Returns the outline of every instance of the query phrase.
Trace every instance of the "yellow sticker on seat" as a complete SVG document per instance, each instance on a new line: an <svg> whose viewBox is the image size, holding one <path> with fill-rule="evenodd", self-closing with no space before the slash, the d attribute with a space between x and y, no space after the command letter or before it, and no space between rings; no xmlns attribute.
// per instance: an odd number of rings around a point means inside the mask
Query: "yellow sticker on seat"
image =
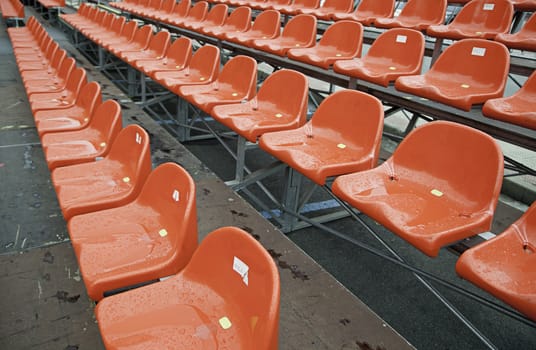
<svg viewBox="0 0 536 350"><path fill-rule="evenodd" d="M345 144L341 143L340 143L336 146L341 149L345 149L347 146Z"/></svg>
<svg viewBox="0 0 536 350"><path fill-rule="evenodd" d="M166 235L168 234L166 229L162 229L159 231L159 235L162 237L168 236Z"/></svg>
<svg viewBox="0 0 536 350"><path fill-rule="evenodd" d="M461 87L466 89L470 87L468 84L461 84Z"/></svg>
<svg viewBox="0 0 536 350"><path fill-rule="evenodd" d="M203 81L207 78L203 77L200 77L199 80L201 81Z"/></svg>
<svg viewBox="0 0 536 350"><path fill-rule="evenodd" d="M433 189L429 192L433 195L437 197L439 197L443 196L443 192L440 192L442 191L435 189Z"/></svg>
<svg viewBox="0 0 536 350"><path fill-rule="evenodd" d="M130 178L129 177L125 177L121 180L123 180L123 182L128 183L130 182Z"/></svg>
<svg viewBox="0 0 536 350"><path fill-rule="evenodd" d="M276 113L275 116L277 118L281 118L283 115L280 113Z"/></svg>
<svg viewBox="0 0 536 350"><path fill-rule="evenodd" d="M234 97L238 96L238 93L234 92L235 93L232 93L233 98Z"/></svg>
<svg viewBox="0 0 536 350"><path fill-rule="evenodd" d="M229 329L232 325L231 321L225 316L221 318L220 317L219 322L220 326L225 330Z"/></svg>
<svg viewBox="0 0 536 350"><path fill-rule="evenodd" d="M177 69L181 69L181 66L177 65L176 66L175 68Z"/></svg>
<svg viewBox="0 0 536 350"><path fill-rule="evenodd" d="M389 70L394 70L392 71L396 70L396 67L395 66L391 66L390 65Z"/></svg>
<svg viewBox="0 0 536 350"><path fill-rule="evenodd" d="M335 56L337 57L341 57L343 55L339 53L338 52Z"/></svg>
<svg viewBox="0 0 536 350"><path fill-rule="evenodd" d="M106 146L106 142L101 142L100 145L100 147L105 147Z"/></svg>

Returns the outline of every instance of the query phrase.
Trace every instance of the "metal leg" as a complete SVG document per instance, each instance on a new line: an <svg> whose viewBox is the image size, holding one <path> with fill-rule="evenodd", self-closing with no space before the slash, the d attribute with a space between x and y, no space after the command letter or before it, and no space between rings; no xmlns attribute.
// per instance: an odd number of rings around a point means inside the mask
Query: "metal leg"
<svg viewBox="0 0 536 350"><path fill-rule="evenodd" d="M183 125L187 125L188 121L188 103L184 100L177 96L177 115L178 123ZM188 141L190 138L190 129L186 127L179 126L176 132L178 140L181 142Z"/></svg>
<svg viewBox="0 0 536 350"><path fill-rule="evenodd" d="M143 105L145 103L147 99L146 94L146 77L144 73L142 72L140 72L140 79L141 97L141 101Z"/></svg>
<svg viewBox="0 0 536 350"><path fill-rule="evenodd" d="M132 97L136 96L136 84L137 86L136 79L136 70L130 66L128 66L127 69L127 80L128 88L127 86L128 96Z"/></svg>
<svg viewBox="0 0 536 350"><path fill-rule="evenodd" d="M300 189L302 181L302 176L296 171L292 168L288 167L285 174L286 180L286 186L284 190L282 203L285 208L293 212L297 212L299 204L299 197ZM298 221L296 217L288 213L284 213L283 216L284 223L281 229L284 232L291 232L294 228Z"/></svg>
<svg viewBox="0 0 536 350"><path fill-rule="evenodd" d="M443 38L436 38L432 55L431 64L430 62L430 67L433 65L439 56L441 52L443 42Z"/></svg>
<svg viewBox="0 0 536 350"><path fill-rule="evenodd" d="M246 139L243 137L239 135L237 139L236 161L235 176L235 181L238 183L242 182L244 178L245 155L246 149Z"/></svg>

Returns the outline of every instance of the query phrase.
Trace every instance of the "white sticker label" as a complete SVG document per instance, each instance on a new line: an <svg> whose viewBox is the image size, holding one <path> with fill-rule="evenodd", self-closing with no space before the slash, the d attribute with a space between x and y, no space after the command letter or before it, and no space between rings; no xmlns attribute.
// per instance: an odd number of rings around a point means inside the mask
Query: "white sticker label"
<svg viewBox="0 0 536 350"><path fill-rule="evenodd" d="M136 143L141 144L142 140L142 138L140 134L138 133L136 133Z"/></svg>
<svg viewBox="0 0 536 350"><path fill-rule="evenodd" d="M173 194L172 195L173 200L176 202L178 202L180 198L180 194L178 190L174 190Z"/></svg>
<svg viewBox="0 0 536 350"><path fill-rule="evenodd" d="M471 55L472 54L474 56L484 56L486 52L486 50L485 48L477 47L473 47Z"/></svg>
<svg viewBox="0 0 536 350"><path fill-rule="evenodd" d="M243 282L247 285L248 285L248 276L249 266L242 261L238 258L234 256L233 266L233 270L237 272L242 278Z"/></svg>
<svg viewBox="0 0 536 350"><path fill-rule="evenodd" d="M492 3L485 3L483 6L483 10L488 11L492 11L494 8L494 4Z"/></svg>
<svg viewBox="0 0 536 350"><path fill-rule="evenodd" d="M399 43L406 43L407 41L407 36L405 35L397 35L396 38L396 42Z"/></svg>

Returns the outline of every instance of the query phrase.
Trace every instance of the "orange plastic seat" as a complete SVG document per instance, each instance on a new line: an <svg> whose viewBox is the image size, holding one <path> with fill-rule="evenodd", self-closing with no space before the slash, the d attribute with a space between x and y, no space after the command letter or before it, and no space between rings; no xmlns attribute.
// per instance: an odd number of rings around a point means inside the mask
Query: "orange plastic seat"
<svg viewBox="0 0 536 350"><path fill-rule="evenodd" d="M183 27L192 30L197 31L201 31L202 28L207 27L221 26L225 21L227 17L228 9L228 5L224 4L216 4L210 8L205 18L198 20L189 20L183 23Z"/></svg>
<svg viewBox="0 0 536 350"><path fill-rule="evenodd" d="M134 62L134 66L145 74L152 77L158 71L174 71L184 69L189 64L192 54L192 40L186 37L179 37L172 43L164 56L160 59L148 60L139 60Z"/></svg>
<svg viewBox="0 0 536 350"><path fill-rule="evenodd" d="M510 28L513 16L513 5L507 0L473 0L463 6L452 22L447 25L435 25L427 27L427 34L439 38L446 38L456 40L466 38L475 38L492 39L499 33L506 33Z"/></svg>
<svg viewBox="0 0 536 350"><path fill-rule="evenodd" d="M343 13L334 13L331 17L332 20L351 20L359 22L365 25L370 26L374 22L376 18L390 18L393 16L395 4L395 0L361 0L357 6L355 11L347 14Z"/></svg>
<svg viewBox="0 0 536 350"><path fill-rule="evenodd" d="M273 8L279 6L286 7L292 4L292 0L268 0L266 1L261 1L249 2L249 5L243 4L244 6L248 6L254 9L263 11L268 10L275 9Z"/></svg>
<svg viewBox="0 0 536 350"><path fill-rule="evenodd" d="M34 115L35 123L40 137L49 132L71 131L81 129L87 126L97 106L102 103L101 88L97 82L90 82L82 87L74 105L68 108L37 111Z"/></svg>
<svg viewBox="0 0 536 350"><path fill-rule="evenodd" d="M337 60L349 60L355 57L359 57L361 53L363 37L363 27L359 22L349 21L338 21L327 28L320 40L314 47L308 48L293 48L287 51L287 56L290 58L327 69Z"/></svg>
<svg viewBox="0 0 536 350"><path fill-rule="evenodd" d="M257 15L251 27L251 29L245 32L226 32L224 35L225 40L249 46L255 39L273 39L279 36L281 24L280 12L273 10L266 10Z"/></svg>
<svg viewBox="0 0 536 350"><path fill-rule="evenodd" d="M121 109L120 105L114 100L108 100L97 107L93 116L86 127L79 130L48 133L41 138L41 142L48 166L51 171L56 168L64 166L95 161L96 157L104 157L109 151L111 145L122 128Z"/></svg>
<svg viewBox="0 0 536 350"><path fill-rule="evenodd" d="M75 60L72 58L65 58L62 62L58 70L58 74L47 78L27 80L23 81L26 92L28 96L35 93L54 92L60 91L66 89L66 84L71 74L75 67Z"/></svg>
<svg viewBox="0 0 536 350"><path fill-rule="evenodd" d="M111 25L109 30L97 31L91 34L90 39L98 45L103 47L103 43L108 39L112 38L119 38L123 29L125 25L126 21L125 17L121 16L115 16L115 17Z"/></svg>
<svg viewBox="0 0 536 350"><path fill-rule="evenodd" d="M30 106L34 114L38 111L43 110L58 109L62 109L73 106L81 89L87 82L86 71L82 68L75 68L71 74L64 90L59 92L36 93L29 96Z"/></svg>
<svg viewBox="0 0 536 350"><path fill-rule="evenodd" d="M142 60L160 59L164 56L170 44L171 37L169 32L165 31L160 31L153 35L150 39L149 44L145 50L141 51L123 51L118 54L121 59L126 62L130 64L134 63L135 61Z"/></svg>
<svg viewBox="0 0 536 350"><path fill-rule="evenodd" d="M315 9L305 8L299 10L298 12L304 14L309 14L314 16L322 20L331 20L333 14L338 13L350 13L353 8L353 0L325 0L319 7Z"/></svg>
<svg viewBox="0 0 536 350"><path fill-rule="evenodd" d="M154 13L159 10L160 10L162 4L162 0L150 0L148 4L145 8L138 10L138 14L142 17L151 18Z"/></svg>
<svg viewBox="0 0 536 350"><path fill-rule="evenodd" d="M239 55L230 59L223 67L217 78L212 84L204 85L187 85L181 86L176 90L179 96L200 109L209 114L214 106L222 104L229 104L251 99L255 95L257 80L257 64L255 60L248 56Z"/></svg>
<svg viewBox="0 0 536 350"><path fill-rule="evenodd" d="M420 30L424 30L431 25L436 25L444 23L447 5L447 0L409 0L401 11L399 15L393 18L377 18L373 21L375 26L381 28L389 28L402 27Z"/></svg>
<svg viewBox="0 0 536 350"><path fill-rule="evenodd" d="M187 23L202 22L207 16L209 7L207 1L197 1L192 7L188 9L187 14L183 16L176 16L174 15L170 21L170 24L181 27L185 27ZM176 11L182 10L181 6L182 1L175 7Z"/></svg>
<svg viewBox="0 0 536 350"><path fill-rule="evenodd" d="M317 23L316 17L309 15L300 14L290 19L283 29L282 33L279 37L272 39L257 39L252 41L252 44L255 48L281 56L285 56L288 50L292 48L303 47L312 47L316 43Z"/></svg>
<svg viewBox="0 0 536 350"><path fill-rule="evenodd" d="M348 60L336 61L333 66L334 71L348 76L367 81L384 86L388 86L390 82L394 82L398 77L402 76L419 74L421 71L424 53L425 43L425 39L421 32L415 30L403 28L393 28L382 33L371 45L365 57Z"/></svg>
<svg viewBox="0 0 536 350"><path fill-rule="evenodd" d="M39 64L37 63L34 67L26 66L27 70L24 67L18 66L20 75L23 82L24 83L30 80L50 79L51 80L60 73L58 71L62 63L66 58L66 50L57 49L48 64L42 65L38 68Z"/></svg>
<svg viewBox="0 0 536 350"><path fill-rule="evenodd" d="M142 348L163 349L215 349L224 345L230 349L274 350L278 348L278 332L280 297L280 285L277 267L267 251L250 235L236 227L223 227L209 234L200 244L186 267L176 275L164 281L106 298L99 302L95 311L102 338L107 349L138 349Z"/></svg>
<svg viewBox="0 0 536 350"><path fill-rule="evenodd" d="M109 33L109 36L101 38L101 42L96 42L105 49L111 52L111 48L117 45L125 44L131 42L135 34L138 30L138 26L136 21L129 21L123 25L122 29L119 35L115 35L114 33Z"/></svg>
<svg viewBox="0 0 536 350"><path fill-rule="evenodd" d="M158 21L163 22L172 15L173 12L176 4L176 0L163 0L161 8L158 10L153 11L148 17L154 20Z"/></svg>
<svg viewBox="0 0 536 350"><path fill-rule="evenodd" d="M25 56L29 58L28 60L23 59L19 60L16 60L19 72L23 72L32 70L43 71L50 69L56 70L59 66L60 62L54 61L54 57L61 54L66 51L59 48L59 46L56 42L52 42L48 47L46 52L41 55L35 53L33 59L30 59L32 55Z"/></svg>
<svg viewBox="0 0 536 350"><path fill-rule="evenodd" d="M177 3L172 12L170 16L167 16L164 20L164 22L174 25L176 25L189 15L190 8L192 7L191 0L182 0ZM208 10L208 3L202 1L200 6L199 4L196 11L202 12L203 19Z"/></svg>
<svg viewBox="0 0 536 350"><path fill-rule="evenodd" d="M166 163L157 167L148 177L139 195L133 202L120 207L75 216L69 220L68 229L72 244L78 259L81 274L90 298L97 301L102 299L105 292L157 279L175 274L184 268L190 260L198 244L195 184L187 171L173 163Z"/></svg>
<svg viewBox="0 0 536 350"><path fill-rule="evenodd" d="M108 48L114 55L118 56L122 53L129 51L138 51L145 50L148 46L153 33L153 29L151 25L145 25L140 28L136 30L133 37L131 41L124 43L117 43L113 45Z"/></svg>
<svg viewBox="0 0 536 350"><path fill-rule="evenodd" d="M427 98L465 110L470 110L473 104L482 104L488 99L502 97L504 91L509 68L510 56L506 47L500 43L479 39L466 39L454 43L443 52L429 71L422 75L399 77L395 83L396 90L402 91Z"/></svg>
<svg viewBox="0 0 536 350"><path fill-rule="evenodd" d="M502 233L487 241L465 251L457 261L456 270L461 277L467 280L518 310L536 322L536 271L534 267L536 263L536 204L532 204L523 216Z"/></svg>
<svg viewBox="0 0 536 350"><path fill-rule="evenodd" d="M296 129L269 133L264 133L259 140L260 147L264 150L285 163L319 185L324 185L328 177L369 169L375 166L378 158L383 127L383 108L381 102L376 98L365 93L353 90L340 90L327 97L319 106L312 118L307 124Z"/></svg>
<svg viewBox="0 0 536 350"><path fill-rule="evenodd" d="M389 159L375 169L338 177L332 187L334 194L405 240L430 257L436 257L441 247L489 230L500 192L504 170L502 152L497 143L489 136L477 130L457 123L442 121L434 121L419 127L406 136Z"/></svg>
<svg viewBox="0 0 536 350"><path fill-rule="evenodd" d="M226 19L223 25L219 26L205 26L199 29L201 32L207 35L218 38L223 40L225 38L225 34L232 32L239 33L247 31L251 27L251 22L252 10L248 7L242 6L233 10L230 14Z"/></svg>
<svg viewBox="0 0 536 350"><path fill-rule="evenodd" d="M534 12L519 31L513 34L504 33L500 33L495 36L494 40L500 42L504 44L508 47L512 49L526 50L531 51L536 51L536 12Z"/></svg>
<svg viewBox="0 0 536 350"><path fill-rule="evenodd" d="M294 129L304 124L306 120L308 99L308 82L306 77L301 73L293 70L281 69L269 75L262 84L254 99L244 103L215 106L210 113L212 117L249 141L255 143L262 134L269 132Z"/></svg>
<svg viewBox="0 0 536 350"><path fill-rule="evenodd" d="M317 9L320 5L320 0L295 0L289 5L273 5L273 9L283 14L288 15L298 15L300 10L307 9Z"/></svg>
<svg viewBox="0 0 536 350"><path fill-rule="evenodd" d="M487 117L504 121L526 127L531 129L536 130L536 71L534 71L525 83L516 93L511 96L507 97L487 100L482 109L482 113Z"/></svg>
<svg viewBox="0 0 536 350"><path fill-rule="evenodd" d="M204 45L195 52L190 61L190 64L183 69L174 71L158 71L153 74L153 79L166 88L175 93L178 93L178 89L183 85L199 85L210 84L217 78L219 73L220 51L217 47L210 45Z"/></svg>
<svg viewBox="0 0 536 350"><path fill-rule="evenodd" d="M93 27L84 29L82 32L82 34L93 41L93 39L96 35L100 35L103 33L107 33L110 31L112 31L112 27L116 21L116 19L120 17L110 13L106 13L104 18L101 24L96 23Z"/></svg>
<svg viewBox="0 0 536 350"><path fill-rule="evenodd" d="M52 179L64 218L68 220L73 216L125 205L137 197L147 177L151 171L151 159L148 133L137 125L130 125L121 130L116 138L107 156L96 162L79 164L57 168L52 173Z"/></svg>
<svg viewBox="0 0 536 350"><path fill-rule="evenodd" d="M49 35L45 34L40 37L37 41L33 40L29 42L28 41L29 45L23 45L17 46L13 48L13 52L17 63L24 61L41 61L46 56L47 52L55 42Z"/></svg>

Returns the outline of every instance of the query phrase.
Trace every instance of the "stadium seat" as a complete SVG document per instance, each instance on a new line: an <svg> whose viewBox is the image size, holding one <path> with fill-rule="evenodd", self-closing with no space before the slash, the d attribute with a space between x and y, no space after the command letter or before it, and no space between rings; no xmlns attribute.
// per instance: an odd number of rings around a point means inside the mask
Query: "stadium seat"
<svg viewBox="0 0 536 350"><path fill-rule="evenodd" d="M358 4L355 11L350 13L334 13L331 17L332 20L351 20L362 23L363 25L370 26L374 22L376 18L390 18L393 16L395 4L395 0L361 0Z"/></svg>
<svg viewBox="0 0 536 350"><path fill-rule="evenodd" d="M146 60L159 59L165 56L165 54L170 44L171 36L169 32L165 31L160 31L151 36L148 47L141 51L122 51L118 53L118 57L124 61L132 65L135 62L139 60Z"/></svg>
<svg viewBox="0 0 536 350"><path fill-rule="evenodd" d="M446 25L433 25L428 27L426 31L428 35L438 38L444 38L456 40L467 38L473 38L492 39L499 33L506 33L510 28L513 16L513 7L509 0L473 0L462 7L460 11L455 17L452 22Z"/></svg>
<svg viewBox="0 0 536 350"><path fill-rule="evenodd" d="M390 158L375 169L338 177L333 184L333 191L335 195L417 248L430 257L436 257L441 247L489 230L500 193L504 169L502 151L494 139L482 132L457 123L442 121L434 121L419 127L406 136L396 149Z"/></svg>
<svg viewBox="0 0 536 350"><path fill-rule="evenodd" d="M183 69L189 64L192 54L192 40L184 36L176 39L169 47L165 55L161 59L147 60L139 60L134 62L134 66L148 76L154 77L154 74L158 71L174 71Z"/></svg>
<svg viewBox="0 0 536 350"><path fill-rule="evenodd" d="M515 93L511 96L507 97L487 100L482 109L482 113L487 117L504 121L526 127L531 129L536 130L536 71L534 71L522 87Z"/></svg>
<svg viewBox="0 0 536 350"><path fill-rule="evenodd" d="M317 9L320 5L320 0L293 0L290 5L273 5L273 9L285 15L298 15L300 10L307 9Z"/></svg>
<svg viewBox="0 0 536 350"><path fill-rule="evenodd" d="M98 45L111 52L112 47L119 45L128 43L132 41L135 33L137 32L138 28L136 21L129 21L123 25L122 29L119 35L117 35L114 33L110 32L108 36L102 38L96 41Z"/></svg>
<svg viewBox="0 0 536 350"><path fill-rule="evenodd" d="M282 33L279 37L272 39L257 39L252 41L252 47L284 57L289 49L297 47L312 47L316 43L317 23L316 17L309 15L300 14L290 19L283 29Z"/></svg>
<svg viewBox="0 0 536 350"><path fill-rule="evenodd" d="M394 28L388 30L381 34L371 45L365 57L348 60L336 61L333 66L333 70L338 73L384 86L388 86L390 82L394 82L398 77L402 76L419 74L421 71L425 45L425 39L421 32L412 29L402 28Z"/></svg>
<svg viewBox="0 0 536 350"><path fill-rule="evenodd" d="M236 33L241 33L246 31L250 29L251 25L251 19L252 13L251 8L242 6L233 10L230 14L226 19L224 24L220 26L207 26L200 28L201 32L207 35L223 40L225 39L225 34L233 32Z"/></svg>
<svg viewBox="0 0 536 350"><path fill-rule="evenodd" d="M280 298L280 285L278 271L274 261L260 243L241 229L234 227L224 227L211 232L200 244L186 267L176 275L164 281L106 298L97 304L95 312L103 341L107 349L131 348L215 349L225 344L229 349L274 350L278 348L278 333Z"/></svg>
<svg viewBox="0 0 536 350"><path fill-rule="evenodd" d="M163 0L161 7L161 8L150 13L148 17L151 19L158 21L163 22L168 18L172 16L174 9L176 5L176 1L174 0Z"/></svg>
<svg viewBox="0 0 536 350"><path fill-rule="evenodd" d="M186 85L178 87L176 91L179 96L208 114L209 114L215 105L230 104L251 99L256 94L257 74L257 62L252 58L248 56L239 55L230 59L223 67L217 78L213 83L206 85Z"/></svg>
<svg viewBox="0 0 536 350"><path fill-rule="evenodd" d="M107 156L95 162L79 164L57 168L52 173L52 179L64 218L68 220L73 216L125 205L137 197L147 177L151 171L151 158L149 144L149 137L146 131L137 125L130 125L121 130L116 138Z"/></svg>
<svg viewBox="0 0 536 350"><path fill-rule="evenodd" d="M87 126L97 106L102 103L101 88L99 84L95 82L90 82L82 87L79 94L76 99L74 106L63 109L58 109L38 111L34 116L35 123L40 137L49 132L71 131L81 129Z"/></svg>
<svg viewBox="0 0 536 350"><path fill-rule="evenodd" d="M263 11L268 10L273 10L275 6L276 7L279 6L286 7L292 4L292 0L270 0L264 1L260 1L250 2L249 1L250 5L245 5L244 3L244 6L248 6L254 9Z"/></svg>
<svg viewBox="0 0 536 350"><path fill-rule="evenodd" d="M177 273L187 265L197 247L197 219L195 189L195 184L188 172L175 163L164 163L151 172L144 184L138 197L132 202L120 207L75 216L69 220L68 229L72 244L78 259L81 274L90 298L97 301L101 300L106 292L169 276Z"/></svg>
<svg viewBox="0 0 536 350"><path fill-rule="evenodd" d="M217 47L210 45L204 45L195 52L190 60L190 64L181 70L171 71L157 71L152 76L154 80L171 91L177 93L178 88L183 85L200 85L209 84L217 78L219 73L220 51Z"/></svg>
<svg viewBox="0 0 536 350"><path fill-rule="evenodd" d="M327 69L337 60L349 60L355 57L359 57L361 53L363 37L363 27L359 22L349 21L338 21L329 26L323 34L319 41L315 46L308 48L291 48L287 53L287 57L296 60Z"/></svg>
<svg viewBox="0 0 536 350"><path fill-rule="evenodd" d="M152 18L152 15L158 11L159 11L162 5L162 0L150 0L148 4L145 8L138 11L138 15L142 17L148 18Z"/></svg>
<svg viewBox="0 0 536 350"><path fill-rule="evenodd" d="M116 43L113 45L109 45L107 49L111 52L116 56L117 56L128 51L138 51L145 50L148 46L153 33L153 29L151 25L145 25L140 28L136 30L133 37L131 41L128 42Z"/></svg>
<svg viewBox="0 0 536 350"><path fill-rule="evenodd" d="M264 133L259 140L260 147L273 156L282 161L308 178L318 185L324 185L328 177L369 169L375 166L378 158L383 127L383 108L381 102L376 98L365 93L353 90L340 90L330 95L321 103L308 123L296 129L276 132Z"/></svg>
<svg viewBox="0 0 536 350"><path fill-rule="evenodd" d="M447 5L447 0L408 0L398 16L391 18L377 18L373 21L375 26L381 28L390 28L401 27L419 30L425 30L428 26L444 23Z"/></svg>
<svg viewBox="0 0 536 350"><path fill-rule="evenodd" d="M515 222L502 233L487 241L465 251L457 261L456 270L460 276L520 311L536 322L536 270L532 267L536 266L536 204L532 204L522 217Z"/></svg>
<svg viewBox="0 0 536 350"><path fill-rule="evenodd" d="M280 12L273 10L266 10L257 15L251 27L251 29L245 32L228 32L224 34L225 40L248 46L256 39L273 39L279 36L281 23Z"/></svg>
<svg viewBox="0 0 536 350"><path fill-rule="evenodd" d="M93 31L89 38L98 45L102 46L104 41L108 40L110 37L119 38L122 32L126 22L126 18L122 16L115 16L109 29L110 30Z"/></svg>
<svg viewBox="0 0 536 350"><path fill-rule="evenodd" d="M305 14L309 14L314 16L321 20L331 20L332 16L337 13L350 13L353 8L353 0L325 0L318 8L314 9L308 8L304 8L297 11L300 13Z"/></svg>
<svg viewBox="0 0 536 350"><path fill-rule="evenodd" d="M192 7L191 0L180 0L175 6L171 15L165 18L164 17L164 22L174 25L179 25L177 24L182 22L189 14L190 8ZM196 11L201 11L203 19L208 10L208 3L204 2L200 2L202 5L198 5Z"/></svg>
<svg viewBox="0 0 536 350"><path fill-rule="evenodd" d="M224 23L228 15L228 6L225 4L217 4L212 6L204 18L200 20L189 20L183 23L183 27L195 31L201 31L202 28L207 27L222 26Z"/></svg>
<svg viewBox="0 0 536 350"><path fill-rule="evenodd" d="M120 105L114 100L108 100L96 107L95 111L87 126L79 130L48 133L41 138L41 142L48 166L51 171L56 168L59 167L95 161L96 157L103 157L107 155L113 142L122 128L121 109Z"/></svg>
<svg viewBox="0 0 536 350"><path fill-rule="evenodd" d="M536 52L536 13L535 11L525 23L523 27L517 32L512 34L504 33L497 34L493 40L500 42L504 44L511 49L515 49L531 51Z"/></svg>
<svg viewBox="0 0 536 350"><path fill-rule="evenodd" d="M202 22L207 16L209 7L207 1L199 1L195 3L192 7L188 9L187 14L183 16L176 16L175 13L184 9L181 5L182 1L175 7L175 12L170 21L168 22L171 24L180 27L185 27L187 23Z"/></svg>
<svg viewBox="0 0 536 350"><path fill-rule="evenodd" d="M231 129L254 144L262 134L269 132L294 129L304 124L306 120L308 99L308 82L306 76L299 72L285 69L281 69L269 75L260 87L254 99L244 103L215 106L211 113L214 119Z"/></svg>
<svg viewBox="0 0 536 350"><path fill-rule="evenodd" d="M464 39L449 46L439 57L430 70L422 75L399 77L395 83L396 89L433 100L465 110L470 110L473 104L483 104L487 99L502 97L504 90L509 69L510 55L506 47L500 43L479 39Z"/></svg>
<svg viewBox="0 0 536 350"><path fill-rule="evenodd" d="M28 96L35 93L53 92L57 92L66 89L66 84L70 76L76 65L74 58L65 58L62 62L58 70L58 74L46 77L47 78L28 80L23 81L26 93Z"/></svg>

